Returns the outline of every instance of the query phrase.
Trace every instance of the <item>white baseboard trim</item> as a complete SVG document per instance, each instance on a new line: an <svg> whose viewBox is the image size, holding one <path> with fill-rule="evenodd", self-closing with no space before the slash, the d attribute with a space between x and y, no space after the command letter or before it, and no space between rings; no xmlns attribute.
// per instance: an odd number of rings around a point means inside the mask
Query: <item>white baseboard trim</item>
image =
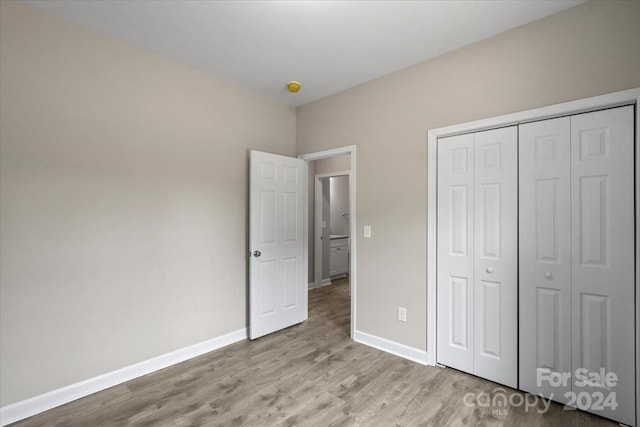
<svg viewBox="0 0 640 427"><path fill-rule="evenodd" d="M332 284L331 283L331 279L329 278L325 279L323 279L320 283L320 284L316 286L318 288Z"/></svg>
<svg viewBox="0 0 640 427"><path fill-rule="evenodd" d="M358 342L398 356L415 362L424 365L430 365L428 356L426 351L422 350L392 341L373 335L361 331L355 330L354 335L354 340Z"/></svg>
<svg viewBox="0 0 640 427"><path fill-rule="evenodd" d="M25 400L1 407L0 412L0 425L3 426L29 417L80 398L181 362L221 348L233 343L244 340L248 337L247 327L209 340L183 348L98 376L33 397Z"/></svg>
<svg viewBox="0 0 640 427"><path fill-rule="evenodd" d="M331 279L329 278L327 279L322 279L320 283L318 285L316 282L312 282L308 284L308 288L309 290L319 288L331 284Z"/></svg>

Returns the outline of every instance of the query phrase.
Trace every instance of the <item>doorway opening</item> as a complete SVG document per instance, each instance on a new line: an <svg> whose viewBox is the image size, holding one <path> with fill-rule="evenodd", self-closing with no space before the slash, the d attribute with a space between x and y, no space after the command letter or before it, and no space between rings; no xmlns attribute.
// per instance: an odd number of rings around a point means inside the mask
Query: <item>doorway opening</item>
<svg viewBox="0 0 640 427"><path fill-rule="evenodd" d="M297 156L308 164L307 204L308 226L305 233L306 239L305 245L309 276L309 290L318 289L309 294L310 301L314 298L349 298L350 336L353 337L355 328L356 260L356 146L348 146ZM325 285L332 285L321 290Z"/></svg>
<svg viewBox="0 0 640 427"><path fill-rule="evenodd" d="M316 173L314 181L314 196L313 241L313 256L309 256L309 262L313 264L313 281L308 288L318 288L333 283L338 279L349 278L350 224L349 199L349 179L350 171L346 170L341 172ZM335 169L339 162L350 163L349 155L316 161L309 165L310 172L314 166L316 172L325 168ZM310 220L310 231L312 225Z"/></svg>

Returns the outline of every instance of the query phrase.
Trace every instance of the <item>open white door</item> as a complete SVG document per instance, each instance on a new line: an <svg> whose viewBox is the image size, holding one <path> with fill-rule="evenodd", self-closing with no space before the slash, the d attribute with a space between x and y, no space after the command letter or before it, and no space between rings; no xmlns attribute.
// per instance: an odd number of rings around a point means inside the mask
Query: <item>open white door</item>
<svg viewBox="0 0 640 427"><path fill-rule="evenodd" d="M251 150L250 157L250 278L249 294L250 298L250 322L249 337L254 339L301 322L307 318L307 265L304 255L304 229L305 225L304 200L306 165L305 160Z"/></svg>

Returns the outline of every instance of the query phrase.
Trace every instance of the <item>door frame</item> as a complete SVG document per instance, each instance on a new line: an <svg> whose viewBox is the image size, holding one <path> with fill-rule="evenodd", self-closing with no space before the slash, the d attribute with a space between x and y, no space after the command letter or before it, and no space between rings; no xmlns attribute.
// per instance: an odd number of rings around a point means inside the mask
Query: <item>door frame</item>
<svg viewBox="0 0 640 427"><path fill-rule="evenodd" d="M356 145L350 145L341 147L330 149L300 155L297 157L308 162L349 154L350 156L351 169L349 172L349 195L350 217L350 237L351 241L349 282L350 282L351 305L350 314L350 335L353 340L355 331L356 321L356 308L357 270L356 265L357 261L356 252L357 242L356 189ZM309 256L309 231L307 226L304 231L304 255L307 260ZM305 194L305 215L308 219L308 203L309 193L307 184ZM314 270L314 282L318 272Z"/></svg>
<svg viewBox="0 0 640 427"><path fill-rule="evenodd" d="M315 175L314 187L315 191L314 210L314 289L328 284L329 283L323 284L322 272L322 226L321 222L322 214L322 186L321 179L342 176L351 176L351 171L337 171L339 172L334 172L319 174ZM349 179L349 196L351 193L351 183ZM349 226L351 223L351 215L349 215Z"/></svg>
<svg viewBox="0 0 640 427"><path fill-rule="evenodd" d="M626 90L552 105L470 122L429 130L427 141L427 252L427 360L430 365L436 365L437 345L436 335L437 331L436 301L437 237L437 142L439 138L521 124L536 121L626 105L635 105L635 223L635 287L636 303L635 307L636 361L636 424L640 419L640 270L640 111L640 88Z"/></svg>

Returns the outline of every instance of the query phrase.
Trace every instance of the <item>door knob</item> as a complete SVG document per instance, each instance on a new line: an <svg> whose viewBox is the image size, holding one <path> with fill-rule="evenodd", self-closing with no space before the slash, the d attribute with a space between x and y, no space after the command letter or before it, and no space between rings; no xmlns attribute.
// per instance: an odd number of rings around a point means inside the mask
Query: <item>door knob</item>
<svg viewBox="0 0 640 427"><path fill-rule="evenodd" d="M253 252L254 257L256 257L256 258L261 256L261 252L256 250L256 251Z"/></svg>
<svg viewBox="0 0 640 427"><path fill-rule="evenodd" d="M544 276L546 279L551 279L553 276L551 272L546 272L545 271Z"/></svg>
<svg viewBox="0 0 640 427"><path fill-rule="evenodd" d="M486 270L486 272L490 274L493 273L494 269L491 267L487 267Z"/></svg>

